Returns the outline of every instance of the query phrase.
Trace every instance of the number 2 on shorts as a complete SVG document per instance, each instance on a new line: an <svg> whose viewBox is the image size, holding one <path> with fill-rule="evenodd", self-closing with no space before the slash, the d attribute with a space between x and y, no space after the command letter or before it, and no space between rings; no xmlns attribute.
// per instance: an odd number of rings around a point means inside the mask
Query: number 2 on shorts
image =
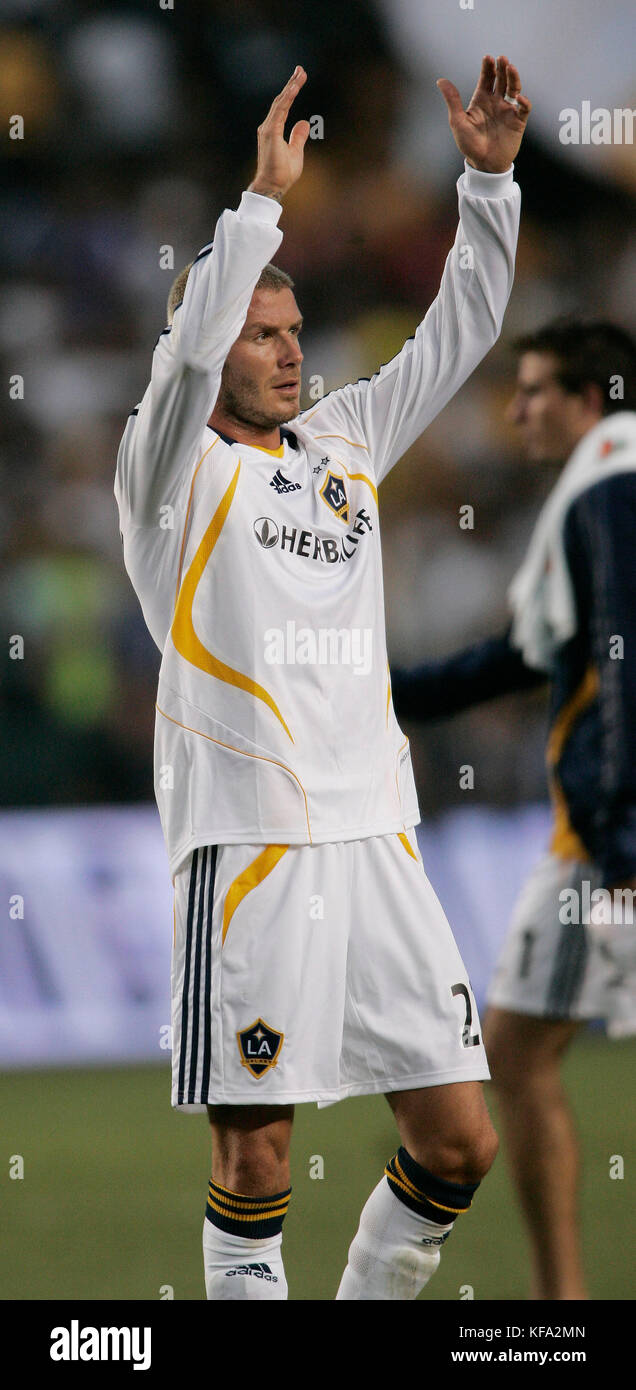
<svg viewBox="0 0 636 1390"><path fill-rule="evenodd" d="M464 1047L477 1046L481 1043L479 1033L471 1034L472 1020L472 1006L469 992L466 986L462 983L457 983L451 987L451 993L453 997L462 996L465 1002L465 1020L462 1031L462 1042Z"/></svg>

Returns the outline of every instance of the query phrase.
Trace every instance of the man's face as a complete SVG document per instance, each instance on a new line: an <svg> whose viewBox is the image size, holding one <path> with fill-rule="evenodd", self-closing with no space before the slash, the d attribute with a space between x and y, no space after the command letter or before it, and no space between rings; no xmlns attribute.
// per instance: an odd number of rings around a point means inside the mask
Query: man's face
<svg viewBox="0 0 636 1390"><path fill-rule="evenodd" d="M560 464L566 461L578 442L599 417L590 407L584 396L566 391L557 379L558 361L552 353L527 352L520 358L515 392L508 410L508 416L518 429L526 455L531 461L549 464Z"/></svg>
<svg viewBox="0 0 636 1390"><path fill-rule="evenodd" d="M224 364L217 406L238 421L264 428L272 428L294 418L299 412L302 354L298 341L302 320L293 292L287 288L278 291L255 290L241 334L232 347Z"/></svg>

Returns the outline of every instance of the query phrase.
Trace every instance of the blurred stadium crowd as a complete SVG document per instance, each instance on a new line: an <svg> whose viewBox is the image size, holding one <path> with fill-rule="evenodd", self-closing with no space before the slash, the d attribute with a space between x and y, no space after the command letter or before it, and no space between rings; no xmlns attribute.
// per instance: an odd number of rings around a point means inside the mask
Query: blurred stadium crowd
<svg viewBox="0 0 636 1390"><path fill-rule="evenodd" d="M400 349L434 296L456 223L455 181L462 168L434 82L454 67L415 78L397 54L381 6L354 0L299 0L290 9L270 0L174 0L174 9L140 0L110 0L98 7L84 0L6 0L0 67L2 128L15 112L24 116L24 140L7 140L1 218L0 347L5 400L0 439L1 606L4 632L24 636L24 660L3 660L0 804L9 806L151 800L154 701L159 660L123 566L112 488L116 453L126 416L143 395L172 277L211 237L220 211L237 203L255 168L255 129L297 61L310 75L295 117L321 115L325 137L309 141L303 178L286 201L279 264L293 276L305 320L304 407L311 376L322 377L325 391L371 372ZM636 313L636 172L601 178L565 159L557 147L529 135L517 171L524 198L516 282L501 342L468 385L388 478L381 491L390 656L401 664L446 652L505 626L505 592L551 479L520 460L504 412L515 368L509 341L563 311L603 315L633 330ZM544 796L542 697L534 694L481 707L446 725L411 730L424 815L460 801L458 766L469 761L476 768L476 798L504 805ZM438 133L436 160L418 159L422 89ZM9 399L8 381L18 373L24 379L24 399ZM474 530L459 528L459 507L474 507ZM173 247L174 269L160 265L165 247ZM511 52L533 97L521 54Z"/></svg>

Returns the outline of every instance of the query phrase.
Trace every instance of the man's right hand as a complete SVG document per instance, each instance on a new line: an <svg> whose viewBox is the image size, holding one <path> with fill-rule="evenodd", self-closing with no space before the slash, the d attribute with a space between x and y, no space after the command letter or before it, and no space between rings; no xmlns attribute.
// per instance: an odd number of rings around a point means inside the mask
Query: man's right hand
<svg viewBox="0 0 636 1390"><path fill-rule="evenodd" d="M300 120L294 125L287 144L284 137L284 126L293 101L308 78L305 70L299 65L281 93L275 98L265 119L258 129L258 158L256 176L247 190L280 199L298 179L302 172L305 146L310 128L308 120Z"/></svg>

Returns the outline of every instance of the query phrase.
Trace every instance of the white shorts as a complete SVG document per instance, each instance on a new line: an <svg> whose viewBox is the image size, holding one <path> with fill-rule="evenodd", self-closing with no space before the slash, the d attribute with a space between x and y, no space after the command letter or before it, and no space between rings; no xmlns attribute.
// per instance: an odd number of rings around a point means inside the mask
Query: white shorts
<svg viewBox="0 0 636 1390"><path fill-rule="evenodd" d="M172 970L172 1104L176 1107L209 1104L284 1104L312 1101L325 1106L345 1097L489 1078L479 1020L467 974L443 911L424 872L413 830L402 834L314 846L223 845L196 849L175 877L175 927Z"/></svg>
<svg viewBox="0 0 636 1390"><path fill-rule="evenodd" d="M546 854L525 883L513 913L511 925L488 992L488 1004L519 1013L554 1019L605 1019L608 1034L615 1037L636 1033L636 925L629 925L629 914L613 911L614 923L605 908L601 873L596 865Z"/></svg>

